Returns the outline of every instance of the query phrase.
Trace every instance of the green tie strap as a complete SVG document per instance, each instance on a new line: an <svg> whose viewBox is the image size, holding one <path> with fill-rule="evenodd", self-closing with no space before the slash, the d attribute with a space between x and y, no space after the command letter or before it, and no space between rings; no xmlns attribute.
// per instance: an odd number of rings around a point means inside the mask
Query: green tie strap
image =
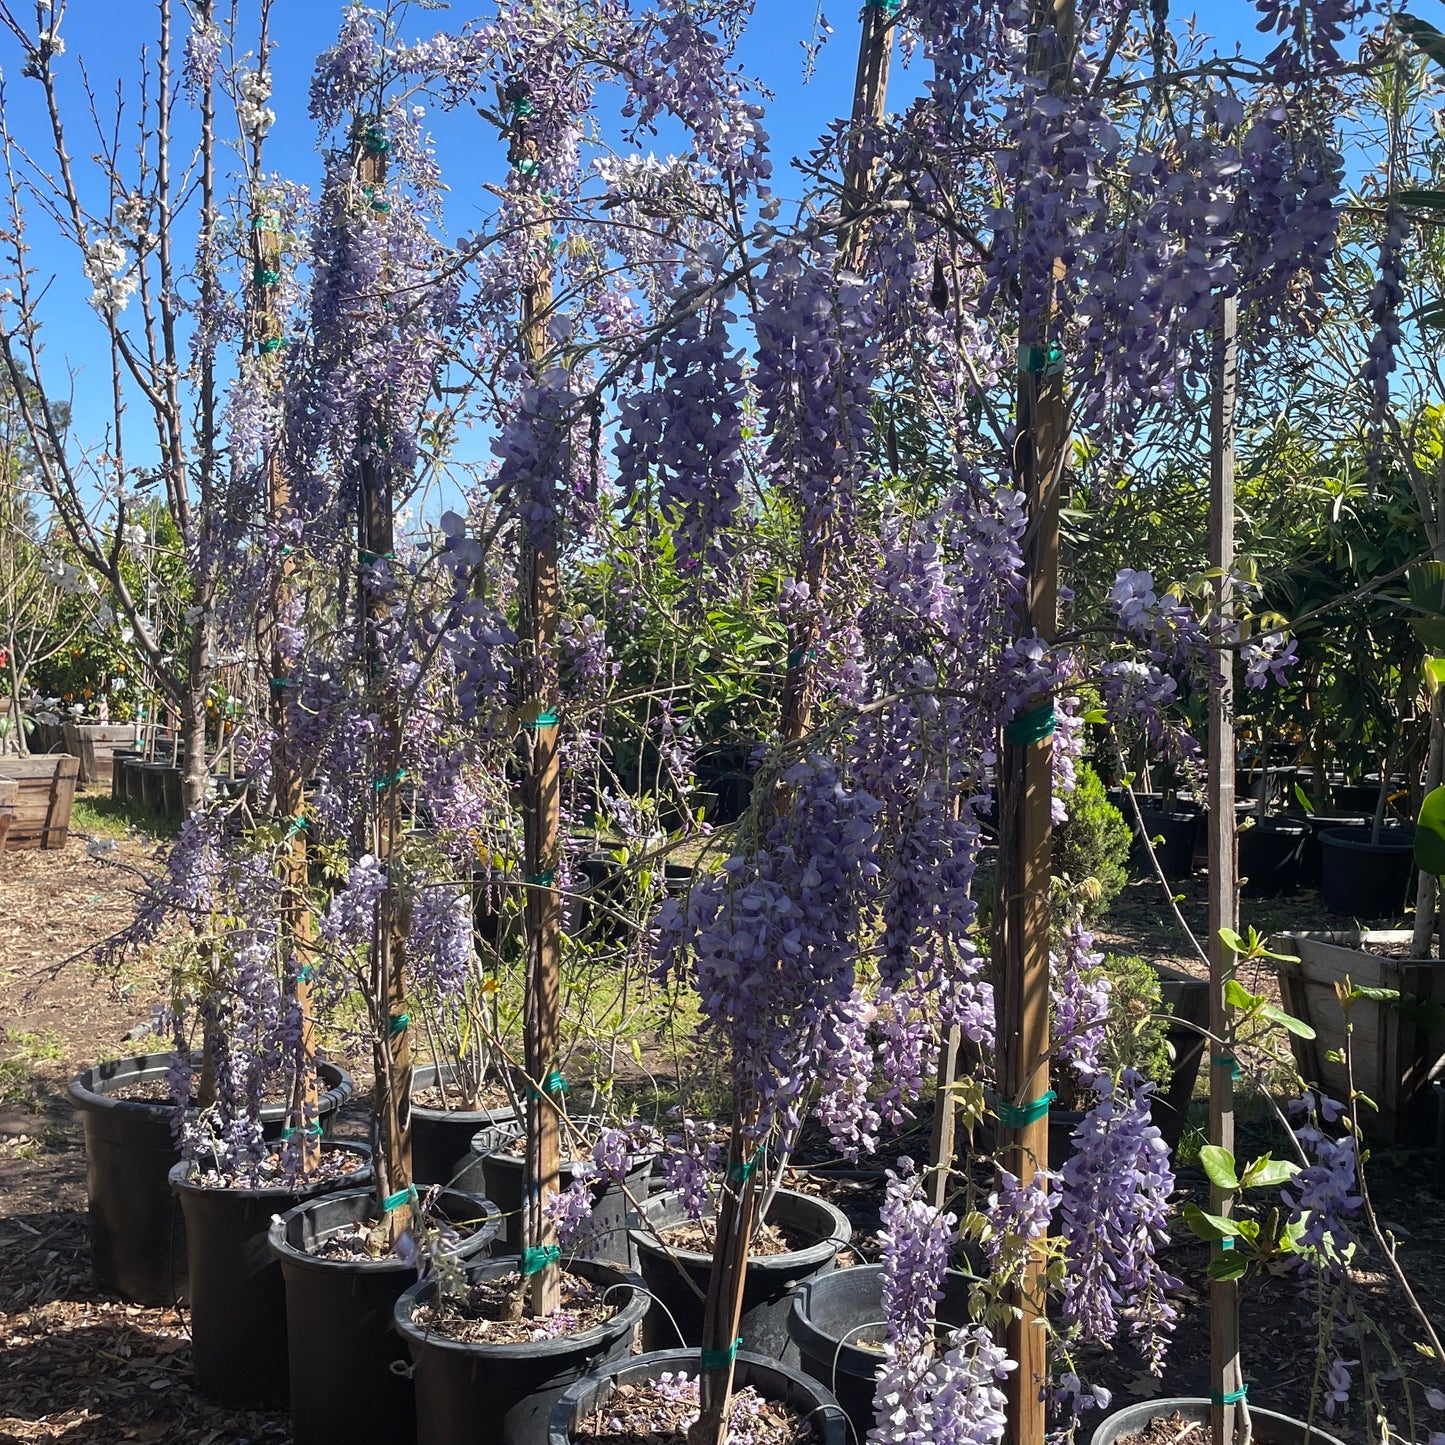
<svg viewBox="0 0 1445 1445"><path fill-rule="evenodd" d="M409 1013L402 1013L389 1018L389 1034L394 1037L404 1031L410 1022Z"/></svg>
<svg viewBox="0 0 1445 1445"><path fill-rule="evenodd" d="M1242 1385L1239 1389L1225 1393L1211 1392L1210 1398L1213 1404L1224 1406L1240 1403L1247 1397L1248 1385Z"/></svg>
<svg viewBox="0 0 1445 1445"><path fill-rule="evenodd" d="M543 1080L540 1092L529 1087L526 1093L530 1099L539 1099L545 1095L564 1093L568 1092L568 1086L562 1074L557 1070L553 1068Z"/></svg>
<svg viewBox="0 0 1445 1445"><path fill-rule="evenodd" d="M1025 345L1018 348L1017 363L1020 370L1028 374L1048 376L1059 375L1064 369L1064 353L1062 345L1055 340L1044 347L1033 345Z"/></svg>
<svg viewBox="0 0 1445 1445"><path fill-rule="evenodd" d="M364 565L373 564L382 560L395 561L395 552L378 553L359 548L359 560Z"/></svg>
<svg viewBox="0 0 1445 1445"><path fill-rule="evenodd" d="M735 1183L744 1183L752 1176L764 1156L764 1150L761 1146L750 1160L737 1162L729 1165L726 1177L728 1182Z"/></svg>
<svg viewBox="0 0 1445 1445"><path fill-rule="evenodd" d="M259 345L259 350L262 355L271 354L280 350L284 344L284 339L280 337L272 337L261 341Z"/></svg>
<svg viewBox="0 0 1445 1445"><path fill-rule="evenodd" d="M1057 1096L1051 1089L1039 1098L1021 1106L1016 1106L1008 1102L1000 1100L997 1106L997 1113L1001 1125L1008 1129L1022 1129L1034 1123L1048 1114L1050 1105Z"/></svg>
<svg viewBox="0 0 1445 1445"><path fill-rule="evenodd" d="M543 887L550 887L554 883L556 875L554 870L548 870L542 873L525 875L524 880L528 885Z"/></svg>
<svg viewBox="0 0 1445 1445"><path fill-rule="evenodd" d="M520 1272L524 1278L534 1275L559 1262L560 1258L560 1248L555 1245L524 1248L521 1253Z"/></svg>
<svg viewBox="0 0 1445 1445"><path fill-rule="evenodd" d="M288 677L276 677L270 679L270 687L272 691L279 692L285 689L286 687L295 685L295 679Z"/></svg>
<svg viewBox="0 0 1445 1445"><path fill-rule="evenodd" d="M389 1213L417 1199L417 1190L414 1183L389 1196L382 1201L382 1208L384 1213Z"/></svg>
<svg viewBox="0 0 1445 1445"><path fill-rule="evenodd" d="M319 1138L323 1132L323 1125L319 1121L303 1128L295 1127L288 1127L283 1129L281 1134L282 1140L288 1140L298 1134L302 1134Z"/></svg>
<svg viewBox="0 0 1445 1445"><path fill-rule="evenodd" d="M1053 701L1049 700L1032 710L1016 717L1003 728L1003 736L1005 743L1016 746L1028 746L1044 740L1054 733L1056 725L1056 716Z"/></svg>
<svg viewBox="0 0 1445 1445"><path fill-rule="evenodd" d="M266 288L271 288L277 286L282 278L280 272L267 268L257 266L252 274L257 285Z"/></svg>
<svg viewBox="0 0 1445 1445"><path fill-rule="evenodd" d="M380 793L390 786L404 781L407 775L406 770L402 768L389 775L385 775L375 781L374 786L376 792Z"/></svg>
<svg viewBox="0 0 1445 1445"><path fill-rule="evenodd" d="M554 711L549 709L539 713L535 719L522 725L525 729L533 730L558 725L558 714Z"/></svg>
<svg viewBox="0 0 1445 1445"><path fill-rule="evenodd" d="M309 982L316 974L316 969L314 965L308 963L300 966L297 971L297 979L301 982Z"/></svg>
<svg viewBox="0 0 1445 1445"><path fill-rule="evenodd" d="M288 825L285 835L286 841L303 832L307 825L307 820L305 814L298 814Z"/></svg>
<svg viewBox="0 0 1445 1445"><path fill-rule="evenodd" d="M381 127L371 126L365 131L363 139L366 150L376 154L386 154L390 149L390 143Z"/></svg>
<svg viewBox="0 0 1445 1445"><path fill-rule="evenodd" d="M704 1370L728 1369L735 1361L743 1340L740 1335L724 1350L700 1350L700 1367Z"/></svg>

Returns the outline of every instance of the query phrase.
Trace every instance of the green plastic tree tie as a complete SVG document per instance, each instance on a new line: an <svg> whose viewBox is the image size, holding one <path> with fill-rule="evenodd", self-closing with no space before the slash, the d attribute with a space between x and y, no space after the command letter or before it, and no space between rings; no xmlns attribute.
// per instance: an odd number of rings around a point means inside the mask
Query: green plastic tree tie
<svg viewBox="0 0 1445 1445"><path fill-rule="evenodd" d="M307 820L305 814L298 814L288 825L285 836L288 840L303 831L307 825Z"/></svg>
<svg viewBox="0 0 1445 1445"><path fill-rule="evenodd" d="M260 342L259 351L262 355L275 353L281 349L284 343L283 338L277 337L268 338Z"/></svg>
<svg viewBox="0 0 1445 1445"><path fill-rule="evenodd" d="M564 1078L558 1070L552 1069L543 1080L540 1092L529 1086L527 1093L528 1099L539 1099L545 1095L550 1095L567 1092L569 1087Z"/></svg>
<svg viewBox="0 0 1445 1445"><path fill-rule="evenodd" d="M764 1150L761 1146L750 1161L739 1161L729 1166L726 1177L728 1182L737 1183L746 1182L753 1174L764 1156Z"/></svg>
<svg viewBox="0 0 1445 1445"><path fill-rule="evenodd" d="M389 1017L389 1035L395 1036L405 1030L411 1020L408 1012Z"/></svg>
<svg viewBox="0 0 1445 1445"><path fill-rule="evenodd" d="M1239 1403L1247 1397L1248 1391L1248 1385L1243 1385L1237 1390L1224 1393L1211 1392L1210 1398L1212 1403L1223 1406Z"/></svg>
<svg viewBox="0 0 1445 1445"><path fill-rule="evenodd" d="M706 1370L727 1369L733 1364L743 1343L743 1339L740 1335L730 1346L722 1350L700 1350L700 1368Z"/></svg>
<svg viewBox="0 0 1445 1445"><path fill-rule="evenodd" d="M414 1183L382 1200L382 1213L389 1213L416 1199L417 1191Z"/></svg>
<svg viewBox="0 0 1445 1445"><path fill-rule="evenodd" d="M555 880L555 871L549 870L542 873L525 875L524 881L529 885L543 887L550 887Z"/></svg>
<svg viewBox="0 0 1445 1445"><path fill-rule="evenodd" d="M252 224L252 229L257 230L279 232L279 223L276 217L269 215L264 215L254 218Z"/></svg>
<svg viewBox="0 0 1445 1445"><path fill-rule="evenodd" d="M375 154L386 154L390 148L390 144L384 132L378 126L369 126L364 135L364 144L366 149Z"/></svg>
<svg viewBox="0 0 1445 1445"><path fill-rule="evenodd" d="M1053 701L1049 700L1034 709L1016 717L1003 728L1003 739L1008 744L1018 746L1028 746L1041 741L1055 733L1056 717Z"/></svg>
<svg viewBox="0 0 1445 1445"><path fill-rule="evenodd" d="M383 560L394 561L396 556L395 552L378 553L363 549L358 550L359 559L364 566Z"/></svg>
<svg viewBox="0 0 1445 1445"><path fill-rule="evenodd" d="M880 9L890 18L896 17L901 8L901 0L864 0L864 8Z"/></svg>
<svg viewBox="0 0 1445 1445"><path fill-rule="evenodd" d="M1062 345L1055 341L1044 347L1033 345L1023 345L1018 348L1017 357L1018 368L1028 374L1048 376L1059 375L1064 369L1064 353Z"/></svg>
<svg viewBox="0 0 1445 1445"><path fill-rule="evenodd" d="M555 1245L524 1248L521 1253L520 1271L523 1277L530 1277L557 1263L560 1259L560 1248Z"/></svg>
<svg viewBox="0 0 1445 1445"><path fill-rule="evenodd" d="M547 710L538 714L534 720L523 724L524 728L533 730L558 725L558 716L556 712L551 710Z"/></svg>
<svg viewBox="0 0 1445 1445"><path fill-rule="evenodd" d="M404 781L407 775L406 769L400 768L391 774L382 776L375 781L374 786L375 791L380 793L390 786Z"/></svg>
<svg viewBox="0 0 1445 1445"><path fill-rule="evenodd" d="M1001 1100L996 1107L1001 1126L1010 1129L1022 1129L1047 1115L1051 1104L1056 1097L1055 1091L1050 1090L1040 1097L1022 1106L1017 1106Z"/></svg>
<svg viewBox="0 0 1445 1445"><path fill-rule="evenodd" d="M298 981L305 982L309 981L316 975L316 969L314 965L310 964L303 964L298 968L297 973Z"/></svg>
<svg viewBox="0 0 1445 1445"><path fill-rule="evenodd" d="M299 1133L319 1138L323 1132L323 1125L319 1121L303 1128L291 1127L283 1128L281 1135L283 1140L288 1140Z"/></svg>
<svg viewBox="0 0 1445 1445"><path fill-rule="evenodd" d="M532 107L529 97L521 96L511 101L510 110L511 117L515 120L524 120L532 115Z"/></svg>
<svg viewBox="0 0 1445 1445"><path fill-rule="evenodd" d="M278 692L283 690L287 687L295 684L295 679L287 677L270 678L270 687L272 691Z"/></svg>
<svg viewBox="0 0 1445 1445"><path fill-rule="evenodd" d="M259 266L254 269L253 277L257 285L268 288L277 286L282 278L280 272Z"/></svg>
<svg viewBox="0 0 1445 1445"><path fill-rule="evenodd" d="M1218 1241L1221 1251L1231 1251L1235 1249L1235 1239L1231 1236L1226 1236Z"/></svg>
<svg viewBox="0 0 1445 1445"><path fill-rule="evenodd" d="M516 170L525 177L530 177L536 174L538 170L538 163L534 158L525 157L516 162Z"/></svg>
<svg viewBox="0 0 1445 1445"><path fill-rule="evenodd" d="M1212 1054L1211 1059L1212 1065L1230 1069L1230 1076L1232 1081L1237 1081L1242 1077L1243 1071L1236 1057L1231 1054Z"/></svg>

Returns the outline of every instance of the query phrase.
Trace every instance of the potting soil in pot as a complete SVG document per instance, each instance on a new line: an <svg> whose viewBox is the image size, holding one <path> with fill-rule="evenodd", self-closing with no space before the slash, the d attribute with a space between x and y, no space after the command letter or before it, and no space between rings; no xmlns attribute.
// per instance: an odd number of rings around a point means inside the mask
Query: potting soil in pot
<svg viewBox="0 0 1445 1445"><path fill-rule="evenodd" d="M663 1373L653 1380L617 1384L603 1407L583 1417L572 1427L572 1439L594 1445L685 1445L689 1425L698 1417L698 1380L683 1373ZM820 1439L813 1425L788 1404L768 1400L750 1385L733 1394L728 1416L728 1440L748 1441L748 1445L800 1445Z"/></svg>
<svg viewBox="0 0 1445 1445"><path fill-rule="evenodd" d="M748 1251L749 1257L773 1257L798 1251L815 1242L813 1238L768 1221L756 1229ZM715 1245L715 1224L709 1218L699 1222L688 1221L664 1228L660 1231L660 1238L671 1248L709 1254L713 1252Z"/></svg>
<svg viewBox="0 0 1445 1445"><path fill-rule="evenodd" d="M564 1269L559 1276L560 1309L544 1319L529 1317L526 1308L527 1282L515 1271L470 1282L464 1294L450 1295L439 1302L420 1305L413 1316L414 1323L423 1329L453 1341L499 1345L522 1344L590 1331L614 1317L622 1306L617 1296Z"/></svg>

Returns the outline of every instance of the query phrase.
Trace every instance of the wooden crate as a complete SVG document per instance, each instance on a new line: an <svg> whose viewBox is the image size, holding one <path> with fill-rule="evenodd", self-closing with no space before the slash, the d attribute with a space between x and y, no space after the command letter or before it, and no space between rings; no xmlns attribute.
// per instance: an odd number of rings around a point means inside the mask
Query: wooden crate
<svg viewBox="0 0 1445 1445"><path fill-rule="evenodd" d="M84 785L111 779L111 758L116 749L131 749L139 739L139 725L131 723L112 723L96 724L67 722L63 725L62 732L65 751L79 759L78 782Z"/></svg>
<svg viewBox="0 0 1445 1445"><path fill-rule="evenodd" d="M1438 961L1385 956L1370 947L1409 947L1413 935L1407 929L1281 934L1270 941L1272 951L1289 957L1276 964L1284 1009L1316 1030L1314 1040L1291 1037L1296 1063L1307 1082L1342 1100L1349 1090L1345 1065L1330 1059L1330 1052L1343 1050L1346 1040L1344 1015L1335 986L1349 980L1354 986L1386 989L1445 1005L1445 965ZM1379 1109L1360 1108L1358 1121L1370 1140L1385 1145L1425 1144L1432 1138L1435 1107L1429 1086L1436 1068L1445 1061L1445 1029L1428 1030L1389 1002L1360 999L1351 1008L1351 1054L1355 1088L1373 1101Z"/></svg>
<svg viewBox="0 0 1445 1445"><path fill-rule="evenodd" d="M0 758L0 779L17 783L11 823L7 839L7 850L64 847L67 840L79 764L79 760L67 754Z"/></svg>
<svg viewBox="0 0 1445 1445"><path fill-rule="evenodd" d="M4 854L7 848L8 834L13 820L19 785L15 780L0 778L0 855Z"/></svg>

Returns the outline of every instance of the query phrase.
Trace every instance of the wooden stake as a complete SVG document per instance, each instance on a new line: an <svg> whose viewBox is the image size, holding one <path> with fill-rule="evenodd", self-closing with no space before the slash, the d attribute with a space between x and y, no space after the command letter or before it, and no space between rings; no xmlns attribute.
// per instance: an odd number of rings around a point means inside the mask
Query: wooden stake
<svg viewBox="0 0 1445 1445"><path fill-rule="evenodd" d="M400 893L388 883L377 902L371 977L376 1114L379 1144L373 1163L382 1216L378 1224L379 1244L392 1247L411 1224L414 1201L411 1141L412 1064L406 1003L405 946L408 919ZM358 534L359 568L392 562L395 546L391 467L380 459L383 429L391 422L379 403L370 411L373 432L359 464L360 513ZM401 703L394 687L387 682L375 702L381 719L377 757L382 773L373 782L377 802L373 853L388 869L401 835ZM391 620L392 598L385 592L370 592L361 587L364 648L371 685L379 684L388 670L380 639ZM379 201L386 179L386 142L378 120L357 136L357 181L365 195ZM382 224L383 211L372 210L373 223Z"/></svg>
<svg viewBox="0 0 1445 1445"><path fill-rule="evenodd" d="M1025 1182L1049 1165L1047 1098L1049 1081L1049 899L1052 875L1052 695L1031 698L1026 714L1041 721L1030 731L1017 720L1005 734L1000 760L999 936L996 998L1003 1167ZM1017 475L1029 507L1024 556L1027 593L1022 630L1051 644L1057 628L1060 490L1069 441L1063 353L1051 335L1055 291L1064 278L1063 263L1057 259L1049 276L1025 279L1019 341ZM1006 1332L1006 1349L1018 1366L1007 1381L1011 1445L1043 1445L1046 1417L1043 1391L1047 1377L1044 1266L1036 1251L1007 1299L1013 1311ZM1030 22L1030 70L1048 76L1051 90L1065 95L1071 85L1074 26L1073 0L1036 0ZM1024 1110L1013 1128L1007 1109Z"/></svg>
<svg viewBox="0 0 1445 1445"><path fill-rule="evenodd" d="M1225 1002L1225 986L1234 973L1234 954L1221 940L1221 929L1238 930L1233 707L1233 653L1220 648L1212 671L1208 710L1208 947L1211 981L1210 1030L1221 1043L1211 1044L1209 1141L1233 1153L1234 1148L1232 1010ZM1234 459L1237 376L1236 301L1221 297L1211 388L1211 468L1208 530L1216 632L1223 644L1232 640L1232 572L1234 564ZM1210 1283L1212 1427L1214 1445L1233 1445L1237 1408L1230 1400L1243 1388L1239 1348L1238 1282L1213 1279ZM1233 1196L1211 1184L1211 1211L1228 1216ZM1210 1250L1215 1259L1222 1257L1218 1243Z"/></svg>
<svg viewBox="0 0 1445 1445"><path fill-rule="evenodd" d="M750 1242L756 1222L757 1199L750 1128L757 1118L754 1104L746 1100L737 1104L729 1141L728 1178L719 1200L716 1237L701 1339L700 1415L689 1431L689 1445L724 1445ZM843 204L846 223L840 238L840 258L852 270L861 266L867 227L857 215L868 204L873 172L857 142L856 127L884 117L895 13L885 0L868 0L863 10L852 113L856 133L845 166ZM810 731L819 622L816 617L790 630L788 658L781 699L780 734L785 743L798 743ZM812 540L804 570L813 599L820 604L826 588L831 537L826 532Z"/></svg>
<svg viewBox="0 0 1445 1445"><path fill-rule="evenodd" d="M558 1060L562 907L556 877L561 852L557 661L558 571L556 493L551 486L535 500L542 504L542 516L525 519L519 546L519 633L523 649L523 784L525 899L524 928L525 951L524 1044L528 1080L526 1164L524 1179L523 1261L532 1315L552 1314L560 1304L560 1270L542 1255L525 1252L556 1250L556 1229L546 1210L547 1197L560 1191L560 1151L559 1092L552 1083ZM533 229L535 274L522 285L520 339L523 356L534 380L540 377L550 350L547 326L553 303L549 226L539 223ZM528 133L524 92L510 95L511 162L520 168L537 164L536 143Z"/></svg>

